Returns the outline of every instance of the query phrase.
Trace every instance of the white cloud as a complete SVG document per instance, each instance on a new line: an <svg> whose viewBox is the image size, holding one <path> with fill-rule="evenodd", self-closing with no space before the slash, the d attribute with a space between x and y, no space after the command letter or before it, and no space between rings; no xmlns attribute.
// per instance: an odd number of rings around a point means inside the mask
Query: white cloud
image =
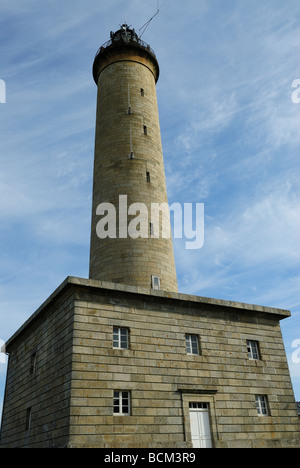
<svg viewBox="0 0 300 468"><path fill-rule="evenodd" d="M210 94L210 99L204 99L202 95L197 99L193 101L193 105L190 107L187 119L183 126L183 129L177 138L175 143L178 147L177 152L185 154L185 157L198 148L201 147L201 140L205 138L210 137L219 133L230 124L237 110L237 105L234 93L228 96L220 96L220 88L211 93Z"/></svg>

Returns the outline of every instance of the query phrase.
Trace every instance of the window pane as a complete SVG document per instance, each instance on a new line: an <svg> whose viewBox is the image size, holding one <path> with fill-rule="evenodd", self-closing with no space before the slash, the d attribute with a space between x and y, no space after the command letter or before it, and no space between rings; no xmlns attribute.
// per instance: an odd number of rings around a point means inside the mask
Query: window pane
<svg viewBox="0 0 300 468"><path fill-rule="evenodd" d="M119 328L115 327L113 329L113 347L115 348L119 348Z"/></svg>
<svg viewBox="0 0 300 468"><path fill-rule="evenodd" d="M151 278L152 284L152 289L156 290L160 290L160 278L156 276L152 276L152 280ZM153 232L150 233L153 234L154 234L154 225L153 227ZM152 224L151 222L150 224Z"/></svg>
<svg viewBox="0 0 300 468"><path fill-rule="evenodd" d="M192 353L194 354L198 354L198 340L197 335L196 337L195 335L191 337L192 345Z"/></svg>
<svg viewBox="0 0 300 468"><path fill-rule="evenodd" d="M120 413L120 392L116 391L114 391L113 406L113 412L116 413Z"/></svg>
<svg viewBox="0 0 300 468"><path fill-rule="evenodd" d="M125 415L129 415L130 413L130 392L114 391L113 406L113 410L114 414Z"/></svg>
<svg viewBox="0 0 300 468"><path fill-rule="evenodd" d="M121 408L121 413L124 414L129 414L130 412L130 408L129 399L130 397L129 392L121 392L121 401L122 399Z"/></svg>
<svg viewBox="0 0 300 468"><path fill-rule="evenodd" d="M113 332L113 347L119 349L128 349L128 329L124 328L114 327Z"/></svg>
<svg viewBox="0 0 300 468"><path fill-rule="evenodd" d="M128 348L128 330L126 329L121 329L121 348L126 349Z"/></svg>
<svg viewBox="0 0 300 468"><path fill-rule="evenodd" d="M256 406L258 414L259 415L269 415L267 399L267 397L262 395L257 395L256 398Z"/></svg>
<svg viewBox="0 0 300 468"><path fill-rule="evenodd" d="M196 335L186 335L186 349L188 354L192 354L197 355L199 354L199 347L198 336Z"/></svg>
<svg viewBox="0 0 300 468"><path fill-rule="evenodd" d="M255 360L259 360L260 359L258 342L248 340L247 343L247 347L248 355L249 359Z"/></svg>
<svg viewBox="0 0 300 468"><path fill-rule="evenodd" d="M191 354L191 348L190 339L190 335L186 335L186 349L188 354Z"/></svg>

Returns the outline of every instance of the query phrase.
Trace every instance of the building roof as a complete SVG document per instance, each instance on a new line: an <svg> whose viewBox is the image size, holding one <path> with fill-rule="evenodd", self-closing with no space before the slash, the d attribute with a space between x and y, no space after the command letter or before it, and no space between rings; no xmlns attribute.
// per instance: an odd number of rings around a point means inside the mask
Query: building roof
<svg viewBox="0 0 300 468"><path fill-rule="evenodd" d="M16 332L6 343L6 348L40 315L43 310L65 290L70 287L76 287L100 290L117 294L124 293L147 297L157 301L171 303L191 308L197 308L206 305L218 308L227 309L232 313L251 313L260 315L263 314L268 317L274 317L278 320L282 320L291 316L290 310L281 309L268 307L238 302L229 301L206 297L161 291L128 285L68 276L61 284L36 311Z"/></svg>

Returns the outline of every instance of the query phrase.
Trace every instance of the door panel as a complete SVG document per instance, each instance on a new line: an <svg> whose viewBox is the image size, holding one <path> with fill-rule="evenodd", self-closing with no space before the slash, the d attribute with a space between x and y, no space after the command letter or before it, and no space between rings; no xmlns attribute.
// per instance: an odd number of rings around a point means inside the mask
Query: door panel
<svg viewBox="0 0 300 468"><path fill-rule="evenodd" d="M209 410L207 409L194 408L190 409L190 414L191 434L192 438L193 448L212 448L212 440L211 436L210 423Z"/></svg>

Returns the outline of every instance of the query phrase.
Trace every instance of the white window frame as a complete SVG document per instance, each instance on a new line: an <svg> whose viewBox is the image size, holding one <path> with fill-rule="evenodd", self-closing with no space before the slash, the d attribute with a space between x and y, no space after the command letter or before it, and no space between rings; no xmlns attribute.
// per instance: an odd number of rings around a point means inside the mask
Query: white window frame
<svg viewBox="0 0 300 468"><path fill-rule="evenodd" d="M115 326L113 328L113 349L118 349L122 350L129 349L129 330L128 328Z"/></svg>
<svg viewBox="0 0 300 468"><path fill-rule="evenodd" d="M131 413L131 392L129 391L122 391L116 390L114 391L113 400L113 414L116 416L129 416ZM118 411L115 410L118 409Z"/></svg>
<svg viewBox="0 0 300 468"><path fill-rule="evenodd" d="M195 334L187 334L185 335L186 345L186 351L188 355L200 355L199 336Z"/></svg>
<svg viewBox="0 0 300 468"><path fill-rule="evenodd" d="M269 416L270 414L268 402L268 397L265 395L257 395L255 396L256 406L258 416Z"/></svg>
<svg viewBox="0 0 300 468"><path fill-rule="evenodd" d="M259 344L257 341L253 340L247 340L247 346L248 356L250 360L260 360L260 353Z"/></svg>
<svg viewBox="0 0 300 468"><path fill-rule="evenodd" d="M151 285L153 290L160 290L160 277L157 276L153 276L152 274L151 281Z"/></svg>

